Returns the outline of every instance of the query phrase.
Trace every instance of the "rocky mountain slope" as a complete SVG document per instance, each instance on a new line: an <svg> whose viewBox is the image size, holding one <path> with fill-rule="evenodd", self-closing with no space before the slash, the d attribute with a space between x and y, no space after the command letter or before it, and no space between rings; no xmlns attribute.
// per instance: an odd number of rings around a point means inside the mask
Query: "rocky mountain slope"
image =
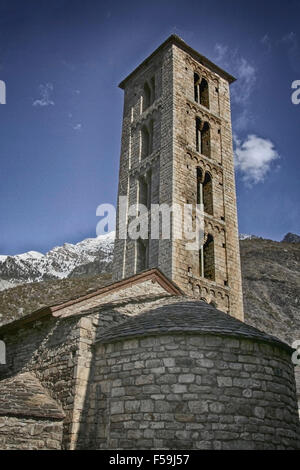
<svg viewBox="0 0 300 470"><path fill-rule="evenodd" d="M291 344L295 340L300 338L300 244L292 233L287 235L282 242L277 242L247 235L240 241L245 315L246 322L262 330L270 333ZM40 258L41 266L36 255L32 255L32 261L28 254L22 265L19 260L10 263L19 272L15 276L14 281L20 283L26 281L26 268L33 280L49 279L45 281L20 285L0 292L0 324L34 311L42 306L57 303L69 298L73 298L110 282L110 275L113 245L113 234L102 239L93 239L85 240L79 244L57 248ZM3 278L3 272L0 265L0 278ZM45 270L45 266L49 266L49 271ZM7 270L6 277L12 271ZM36 272L37 278L33 277Z"/></svg>
<svg viewBox="0 0 300 470"><path fill-rule="evenodd" d="M296 234L291 233L287 233L282 241L288 243L300 243L300 236Z"/></svg>
<svg viewBox="0 0 300 470"><path fill-rule="evenodd" d="M68 279L51 280L20 285L4 290L0 294L0 325L9 322L26 315L42 307L56 304L79 297L99 288L111 282L111 273L94 276L90 276Z"/></svg>
<svg viewBox="0 0 300 470"><path fill-rule="evenodd" d="M74 245L67 243L62 246L54 248L44 255L38 252L32 251L23 254L12 256L0 255L0 290L6 289L24 283L76 277L84 275L94 275L110 271L112 259L114 239L114 232L95 238L86 239Z"/></svg>
<svg viewBox="0 0 300 470"><path fill-rule="evenodd" d="M282 242L260 239L247 239L240 242L243 289L245 322L277 337L291 345L300 338L300 237L293 234L287 234ZM300 408L300 366L296 366L295 372L298 394L298 400Z"/></svg>
<svg viewBox="0 0 300 470"><path fill-rule="evenodd" d="M272 334L291 344L295 340L300 338L300 243L275 242L270 240L258 239L240 241L244 301L245 321L253 326Z"/></svg>

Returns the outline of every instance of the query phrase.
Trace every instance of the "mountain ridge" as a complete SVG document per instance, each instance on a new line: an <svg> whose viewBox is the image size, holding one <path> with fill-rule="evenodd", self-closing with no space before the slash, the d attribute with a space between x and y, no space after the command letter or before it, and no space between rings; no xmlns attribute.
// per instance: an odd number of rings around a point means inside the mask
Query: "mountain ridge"
<svg viewBox="0 0 300 470"><path fill-rule="evenodd" d="M245 322L290 344L295 340L300 339L300 242L279 242L252 236L240 241L242 276L245 318ZM25 283L19 282L18 286L7 289L0 292L0 324L6 323L27 314L41 307L77 297L111 282L111 268L113 245L113 234L110 238L89 242L94 246L88 256L84 256L84 263L76 265L74 269L69 271L68 278L45 279L41 282ZM97 243L100 242L101 248L97 251ZM93 257L93 261L87 261L89 256ZM62 253L58 248L55 253Z"/></svg>
<svg viewBox="0 0 300 470"><path fill-rule="evenodd" d="M89 270L84 266L89 266L94 263L97 264L97 272L108 272L112 261L115 232L110 233L94 238L88 238L76 244L65 243L61 246L56 246L45 254L40 253L35 251L31 251L13 256L5 255L0 255L0 291L9 288L25 283L76 277ZM90 275L94 274L90 268Z"/></svg>

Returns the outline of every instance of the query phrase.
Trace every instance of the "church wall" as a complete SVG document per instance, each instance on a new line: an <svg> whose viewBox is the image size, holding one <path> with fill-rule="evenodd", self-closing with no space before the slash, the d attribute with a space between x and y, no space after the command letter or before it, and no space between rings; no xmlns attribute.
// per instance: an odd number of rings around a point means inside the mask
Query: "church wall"
<svg viewBox="0 0 300 470"><path fill-rule="evenodd" d="M33 372L54 399L60 402L66 415L63 425L63 435L62 448L72 449L76 445L78 431L82 417L81 416L84 404L87 385L90 378L90 367L93 355L91 350L91 346L96 336L96 331L102 332L106 328L128 317L116 311L112 306L104 312L70 318L59 319L49 318L35 322L16 331L2 335L6 345L7 357L6 372L1 377L14 375L21 372Z"/></svg>
<svg viewBox="0 0 300 470"><path fill-rule="evenodd" d="M94 356L92 346L98 334L102 334L105 329L125 320L130 316L139 314L143 310L151 308L160 303L163 295L168 297L166 291L157 283L150 279L142 283L138 283L112 293L108 293L103 299L93 297L81 303L80 308L76 303L61 310L59 314L68 316L63 318L46 318L33 322L18 329L2 334L1 338L6 343L6 366L0 366L0 379L22 372L33 372L48 391L52 397L61 403L65 413L63 440L62 447L72 449L76 447L80 427L85 418L86 396L91 377ZM80 316L83 309L92 313ZM107 305L101 305L100 301L105 299ZM174 298L170 296L171 303Z"/></svg>
<svg viewBox="0 0 300 470"><path fill-rule="evenodd" d="M294 449L299 446L299 423L295 402L295 382L289 354L276 346L241 338L218 337L213 335L168 335L139 338L96 346L94 378L90 390L86 424L82 434L86 437L82 442L83 448L106 449Z"/></svg>
<svg viewBox="0 0 300 470"><path fill-rule="evenodd" d="M6 416L0 416L0 448L7 450L60 450L62 440L63 426L62 422L42 419L43 420L22 417Z"/></svg>
<svg viewBox="0 0 300 470"><path fill-rule="evenodd" d="M8 332L1 337L6 342L6 371L5 376L12 376L21 372L33 372L54 399L58 400L62 404L66 417L64 421L64 439L63 446L67 446L68 436L71 430L73 415L73 406L75 390L75 380L76 352L78 348L80 336L80 331L78 327L78 318L74 318L60 321L52 318L47 318L34 322L15 331Z"/></svg>

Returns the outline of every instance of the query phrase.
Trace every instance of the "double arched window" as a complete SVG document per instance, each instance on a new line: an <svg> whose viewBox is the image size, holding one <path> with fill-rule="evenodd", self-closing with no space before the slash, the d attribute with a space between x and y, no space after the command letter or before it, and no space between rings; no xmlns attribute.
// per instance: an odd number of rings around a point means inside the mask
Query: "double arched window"
<svg viewBox="0 0 300 470"><path fill-rule="evenodd" d="M215 268L214 245L214 239L212 235L208 234L205 242L203 246L199 251L199 270L200 276L210 280L215 280Z"/></svg>

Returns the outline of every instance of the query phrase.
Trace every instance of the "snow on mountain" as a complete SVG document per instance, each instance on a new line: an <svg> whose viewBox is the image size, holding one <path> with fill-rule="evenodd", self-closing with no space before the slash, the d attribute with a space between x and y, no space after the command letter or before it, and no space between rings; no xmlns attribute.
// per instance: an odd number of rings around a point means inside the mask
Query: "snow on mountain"
<svg viewBox="0 0 300 470"><path fill-rule="evenodd" d="M0 290L2 290L20 284L52 279L60 279L68 277L75 277L79 275L86 274L106 272L108 270L112 260L115 231L108 234L102 235L95 238L89 238L75 244L66 243L62 246L55 247L47 253L43 254L35 251L31 251L13 256L5 255L0 255Z"/></svg>
<svg viewBox="0 0 300 470"><path fill-rule="evenodd" d="M15 258L26 261L27 260L31 260L40 259L44 257L44 256L42 253L34 251L30 251L22 254L15 255ZM4 258L7 258L7 256L4 256Z"/></svg>
<svg viewBox="0 0 300 470"><path fill-rule="evenodd" d="M243 240L257 238L255 235L243 234L239 234L239 240Z"/></svg>

